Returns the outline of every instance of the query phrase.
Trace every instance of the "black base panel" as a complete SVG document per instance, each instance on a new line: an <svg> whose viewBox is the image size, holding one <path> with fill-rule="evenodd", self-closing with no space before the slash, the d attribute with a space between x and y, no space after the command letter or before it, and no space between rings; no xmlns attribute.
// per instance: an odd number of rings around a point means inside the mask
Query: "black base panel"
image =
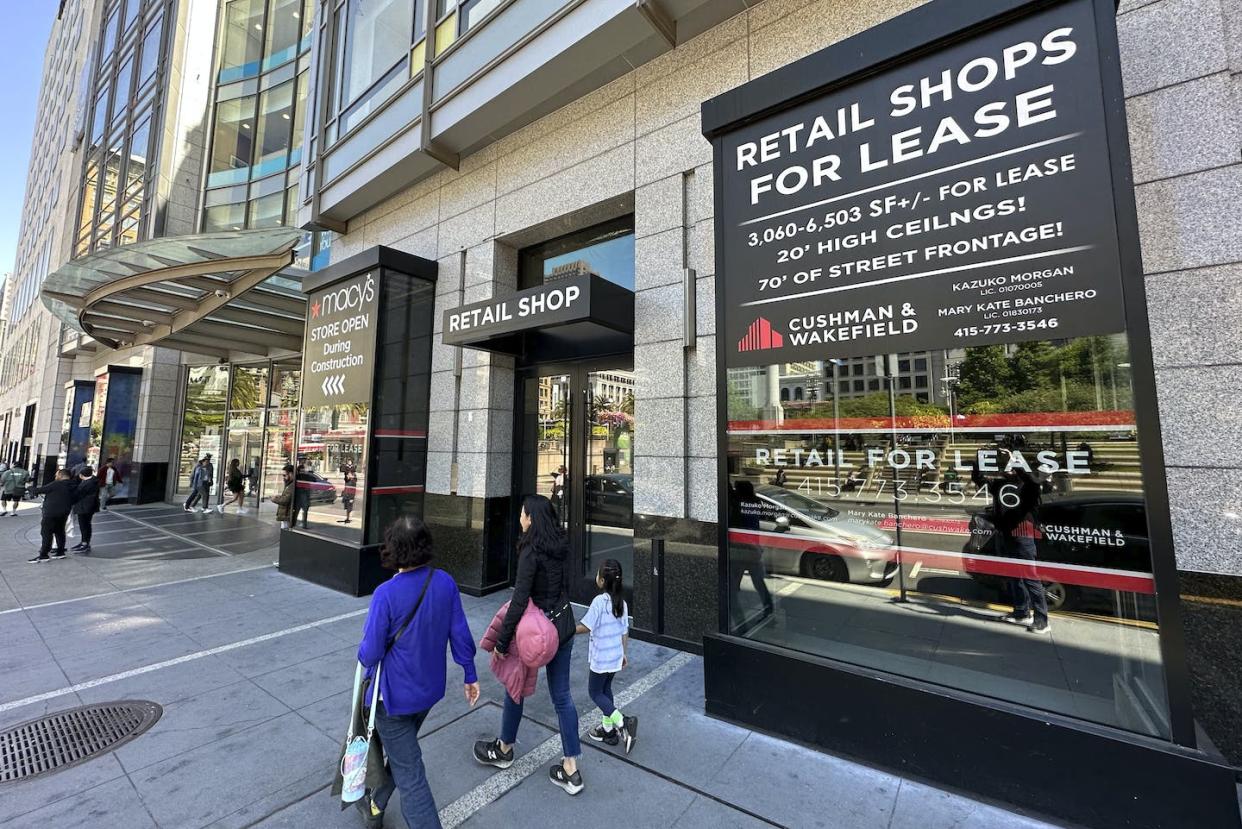
<svg viewBox="0 0 1242 829"><path fill-rule="evenodd" d="M164 502L168 481L169 462L136 462L131 465L129 473L131 479L130 494L130 500L140 504Z"/></svg>
<svg viewBox="0 0 1242 829"><path fill-rule="evenodd" d="M1232 829L1241 826L1233 768L1198 754L1155 741L951 695L948 691L745 640L713 634L704 638L706 711L710 715L800 741L891 770L1094 829L1185 829L1189 827Z"/></svg>
<svg viewBox="0 0 1242 829"><path fill-rule="evenodd" d="M380 567L379 546L359 547L291 530L285 530L280 533L279 560L278 565L281 572L354 596L370 595L379 584L391 577L392 572Z"/></svg>

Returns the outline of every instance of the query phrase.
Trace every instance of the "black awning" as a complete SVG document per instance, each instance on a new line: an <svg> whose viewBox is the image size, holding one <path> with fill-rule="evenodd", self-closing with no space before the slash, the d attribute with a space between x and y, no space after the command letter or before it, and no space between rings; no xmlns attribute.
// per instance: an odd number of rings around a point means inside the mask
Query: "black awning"
<svg viewBox="0 0 1242 829"><path fill-rule="evenodd" d="M443 312L443 343L517 356L532 362L595 354L609 354L632 350L634 326L634 296L632 291L593 274L583 274L556 280L506 296L469 304Z"/></svg>

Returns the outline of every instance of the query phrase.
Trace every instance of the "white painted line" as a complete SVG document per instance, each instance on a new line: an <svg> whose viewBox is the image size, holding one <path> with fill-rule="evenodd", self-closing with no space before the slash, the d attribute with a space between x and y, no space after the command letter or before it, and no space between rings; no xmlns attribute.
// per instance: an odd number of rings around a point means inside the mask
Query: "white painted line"
<svg viewBox="0 0 1242 829"><path fill-rule="evenodd" d="M526 778L561 754L561 740L559 734L549 738L521 757L509 768L498 772L486 781L442 809L439 814L444 829L454 829L480 810L521 783ZM614 701L618 709L623 709L687 664L694 658L689 654L683 652L675 655L629 687L617 694ZM592 714L579 716L578 733L589 730L599 717ZM608 785L607 781L600 781L600 785Z"/></svg>
<svg viewBox="0 0 1242 829"><path fill-rule="evenodd" d="M279 638L323 625L359 616L368 613L368 608L357 610L263 635L186 655L169 660L65 687L29 697L0 704L0 713L17 708L65 695L96 687L211 656Z"/></svg>
<svg viewBox="0 0 1242 829"><path fill-rule="evenodd" d="M191 545L204 549L221 556L232 557L233 554L194 540L185 536L164 529L158 526L136 518L127 514L118 512L113 513L127 520L148 528L156 530L172 537L180 539Z"/></svg>
<svg viewBox="0 0 1242 829"><path fill-rule="evenodd" d="M1036 253L932 270L893 277L785 295L742 303L741 307L747 307L781 302L905 281L921 279L930 276L940 275L1057 256L1093 249L1094 245L1081 245Z"/></svg>
<svg viewBox="0 0 1242 829"><path fill-rule="evenodd" d="M269 565L262 565L223 572L158 583L136 587L105 592L78 597L42 603L0 611L1 615L66 604L109 596L154 589L235 574L248 572L276 567L276 563Z"/></svg>
<svg viewBox="0 0 1242 829"><path fill-rule="evenodd" d="M1083 134L1081 131L1057 137L940 168L905 178L844 194L741 222L738 226L744 226L761 222L874 192L979 164L1070 140Z"/></svg>

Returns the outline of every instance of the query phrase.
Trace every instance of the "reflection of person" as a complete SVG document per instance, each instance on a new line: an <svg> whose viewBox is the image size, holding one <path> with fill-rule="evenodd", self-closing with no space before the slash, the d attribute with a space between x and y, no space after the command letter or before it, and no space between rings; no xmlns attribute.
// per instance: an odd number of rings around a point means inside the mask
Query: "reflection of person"
<svg viewBox="0 0 1242 829"><path fill-rule="evenodd" d="M308 518L311 495L311 483L315 480L306 469L305 464L299 463L295 475L295 488L293 504L294 508L291 524L296 527L300 514L304 530L308 527Z"/></svg>
<svg viewBox="0 0 1242 829"><path fill-rule="evenodd" d="M557 513L558 517L563 518L565 487L567 483L567 466L561 465L556 472L552 473L552 490L550 500Z"/></svg>
<svg viewBox="0 0 1242 829"><path fill-rule="evenodd" d="M773 482L775 486L784 487L787 481L787 473L785 467L782 466L777 468L777 471Z"/></svg>
<svg viewBox="0 0 1242 829"><path fill-rule="evenodd" d="M756 544L742 543L730 543L730 576L734 607L736 608L741 586L743 572L749 572L752 585L762 604L764 617L772 616L774 609L773 600L766 584L766 570L764 565L762 548ZM760 518L763 508L755 493L753 485L750 481L741 480L734 484L730 506L730 527L738 530L755 532L760 529Z"/></svg>
<svg viewBox="0 0 1242 829"><path fill-rule="evenodd" d="M998 555L1036 561L1035 527L1041 495L1041 486L1028 469L1017 466L1010 469L1011 453L1005 449L996 449L996 464L1001 473L985 477L976 461L971 478L977 486L986 487L991 497L991 518L994 528ZM1014 611L1002 617L1005 621L1028 626L1029 631L1042 634L1050 631L1045 588L1032 566L1029 576L1011 578L1009 582L1014 598Z"/></svg>
<svg viewBox="0 0 1242 829"><path fill-rule="evenodd" d="M1084 455L1088 470L1094 469L1095 461L1095 455L1093 447L1085 440L1078 445L1077 450Z"/></svg>
<svg viewBox="0 0 1242 829"><path fill-rule="evenodd" d="M285 464L282 474L284 484L281 494L270 496L268 500L277 505L277 512L276 517L282 530L290 528L290 516L295 495L295 470L291 464Z"/></svg>
<svg viewBox="0 0 1242 829"><path fill-rule="evenodd" d="M342 465L341 470L343 477L343 487L341 497L342 506L345 510L345 518L337 523L350 524L356 496L357 478L356 466L351 458Z"/></svg>

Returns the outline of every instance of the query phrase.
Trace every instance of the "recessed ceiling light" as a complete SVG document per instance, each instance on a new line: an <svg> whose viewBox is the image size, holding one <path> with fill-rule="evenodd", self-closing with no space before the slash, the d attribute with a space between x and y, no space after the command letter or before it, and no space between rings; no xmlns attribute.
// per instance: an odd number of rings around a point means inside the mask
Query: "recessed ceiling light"
<svg viewBox="0 0 1242 829"><path fill-rule="evenodd" d="M300 19L300 13L296 11L295 11L293 12L292 13L292 17L295 19Z"/></svg>
<svg viewBox="0 0 1242 829"><path fill-rule="evenodd" d="M258 23L256 23L253 27L257 30L262 30L262 25Z"/></svg>
<svg viewBox="0 0 1242 829"><path fill-rule="evenodd" d="M286 119L284 120L289 120L291 116L287 113L282 113L282 118Z"/></svg>
<svg viewBox="0 0 1242 829"><path fill-rule="evenodd" d="M242 125L241 125L243 129L250 129L250 124L247 122L243 122Z"/></svg>

